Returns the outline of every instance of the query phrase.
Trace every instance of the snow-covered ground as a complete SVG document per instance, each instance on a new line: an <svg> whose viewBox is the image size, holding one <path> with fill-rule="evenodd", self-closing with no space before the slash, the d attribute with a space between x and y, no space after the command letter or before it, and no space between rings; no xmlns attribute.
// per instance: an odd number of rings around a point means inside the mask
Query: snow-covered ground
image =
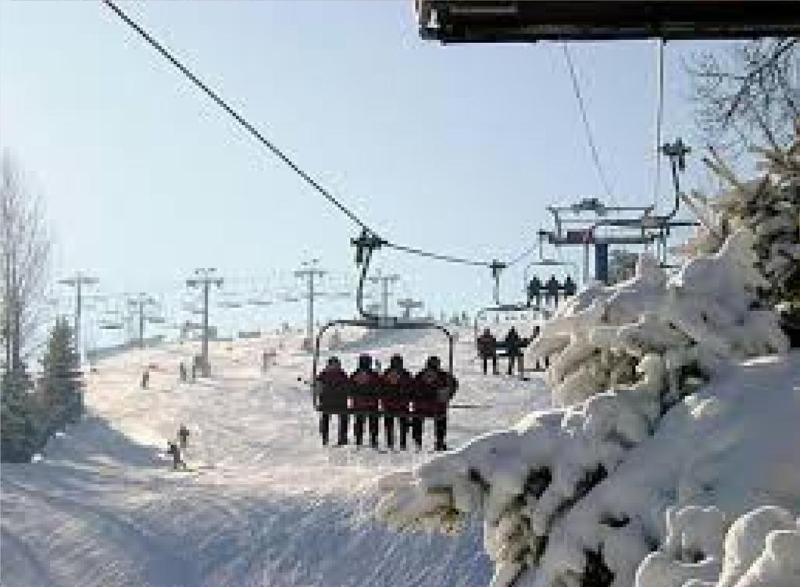
<svg viewBox="0 0 800 587"><path fill-rule="evenodd" d="M308 385L310 357L297 349L300 339L293 335L211 345L214 377L191 384L177 383L178 363L197 351L195 344L133 351L101 361L88 379L86 419L49 443L43 460L29 465L3 465L0 570L3 587L82 586L143 586L164 587L218 585L242 586L319 585L486 585L493 569L483 552L478 522L457 539L434 535L424 537L395 533L373 519L377 477L430 460L430 423L424 452L377 452L367 448L321 448ZM539 378L526 383L507 377L484 377L479 371L469 329L464 329L456 349L456 369L461 385L450 417L448 443L455 448L485 431L507 427L533 409L550 407L550 398ZM352 369L357 352L374 348L385 366L392 352L404 354L408 368L419 369L428 353L445 354L441 335L412 332L389 332L350 342L341 354L345 366ZM174 474L162 451L182 421L191 429L186 459L193 471ZM278 348L277 364L264 375L259 370L262 349ZM153 365L149 390L138 387L143 366Z"/></svg>

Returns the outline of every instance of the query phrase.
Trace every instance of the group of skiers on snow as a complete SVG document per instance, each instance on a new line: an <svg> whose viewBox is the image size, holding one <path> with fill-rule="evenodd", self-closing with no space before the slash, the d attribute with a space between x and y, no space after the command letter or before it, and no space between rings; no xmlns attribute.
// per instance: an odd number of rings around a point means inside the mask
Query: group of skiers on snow
<svg viewBox="0 0 800 587"><path fill-rule="evenodd" d="M504 349L508 360L507 374L512 375L516 364L519 375L524 376L524 350L539 334L539 326L535 326L531 337L527 338L521 337L515 327L512 326L500 344L489 328L485 328L482 334L477 339L477 350L482 362L483 375L487 374L489 361L491 361L493 374L498 375L498 349Z"/></svg>
<svg viewBox="0 0 800 587"><path fill-rule="evenodd" d="M373 366L373 358L366 353L359 356L357 369L349 375L344 371L338 358L333 356L328 359L326 366L316 378L320 386L319 405L321 412L319 426L323 444L328 445L330 417L332 413L338 414L338 432L337 445L348 445L350 411L353 411L353 430L356 446L362 446L366 424L370 447L377 448L381 418L383 418L385 440L388 448L393 449L395 445L395 419L398 425L399 448L406 451L408 431L418 451L422 448L424 421L425 417L432 417L434 421L435 450L440 451L446 450L447 414L447 404L454 394L458 384L453 376L442 369L440 359L435 356L429 357L424 368L414 376L404 367L402 355L392 355L388 369L382 372ZM412 401L416 410L410 413L408 406ZM408 414L395 417L391 412Z"/></svg>

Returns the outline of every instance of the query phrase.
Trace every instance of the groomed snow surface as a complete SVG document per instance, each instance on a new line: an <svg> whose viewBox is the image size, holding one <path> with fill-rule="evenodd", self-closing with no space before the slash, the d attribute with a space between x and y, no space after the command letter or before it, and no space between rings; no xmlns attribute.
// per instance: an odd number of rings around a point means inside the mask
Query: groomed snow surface
<svg viewBox="0 0 800 587"><path fill-rule="evenodd" d="M426 446L422 453L376 452L368 448L321 448L308 385L310 361L296 334L257 340L212 344L213 377L190 384L177 383L178 363L198 351L195 343L130 352L100 361L88 379L86 419L49 443L41 461L29 465L2 465L0 581L4 587L96 587L265 586L487 585L493 567L483 552L480 523L474 522L458 537L398 534L374 519L378 477L412 467L431 459L431 425L426 425ZM479 434L511 425L531 410L550 407L550 398L539 378L526 383L505 376L485 378L479 371L470 330L464 329L456 348L456 366L461 385L449 423L448 445L458 447ZM353 368L358 351L373 350L385 367L392 352L404 354L408 368L418 370L428 353L446 354L441 335L413 332L386 332L362 337L356 332L342 355L345 368ZM186 458L191 471L174 473L163 451L182 421L191 431ZM277 363L264 374L260 373L261 350L277 349ZM142 369L153 364L149 390L138 388Z"/></svg>

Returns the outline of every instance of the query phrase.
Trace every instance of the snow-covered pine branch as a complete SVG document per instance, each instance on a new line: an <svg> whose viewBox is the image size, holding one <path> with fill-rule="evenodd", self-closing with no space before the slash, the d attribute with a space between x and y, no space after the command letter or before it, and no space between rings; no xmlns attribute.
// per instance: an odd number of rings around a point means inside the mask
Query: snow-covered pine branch
<svg viewBox="0 0 800 587"><path fill-rule="evenodd" d="M757 266L753 235L744 229L732 234L716 253L692 259L675 278L670 280L651 257L641 257L635 278L613 287L591 285L565 304L547 324L529 352L534 357L551 356L548 377L557 409L532 414L509 430L479 437L459 450L436 458L414 471L393 475L381 481L385 494L379 506L379 516L397 529L458 530L467 516L478 512L483 516L485 550L496 565L492 586L568 587L582 585L631 587L639 562L664 543L663 513L681 497L682 467L698 449L698 431L704 430L693 411L694 397L685 397L722 369L746 357L785 352L788 346L774 313L760 307L759 292L767 284ZM741 398L727 407L734 412L752 403ZM800 415L797 405L791 404L777 412ZM800 478L790 491L800 496ZM747 434L725 420L741 436ZM759 444L750 438L748 448ZM706 415L715 423L713 410Z"/></svg>

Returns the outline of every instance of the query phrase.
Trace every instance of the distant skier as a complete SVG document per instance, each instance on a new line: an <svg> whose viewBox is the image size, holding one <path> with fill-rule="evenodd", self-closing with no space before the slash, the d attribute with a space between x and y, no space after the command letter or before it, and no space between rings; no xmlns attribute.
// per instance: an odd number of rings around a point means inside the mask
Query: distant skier
<svg viewBox="0 0 800 587"><path fill-rule="evenodd" d="M179 470L177 469L187 470L187 465L183 460L181 455L181 451L177 443L172 441L168 441L168 447L167 454L171 455L173 459L173 470Z"/></svg>
<svg viewBox="0 0 800 587"><path fill-rule="evenodd" d="M269 365L269 354L265 349L262 353L262 363L261 367L263 373L266 373L268 369Z"/></svg>
<svg viewBox="0 0 800 587"><path fill-rule="evenodd" d="M552 298L553 304L557 307L559 303L559 293L560 285L555 276L556 275L551 275L547 282L545 284L545 302L548 303Z"/></svg>
<svg viewBox="0 0 800 587"><path fill-rule="evenodd" d="M577 286L570 276L568 275L565 279L563 286L564 292L564 299L575 295L577 290Z"/></svg>
<svg viewBox="0 0 800 587"><path fill-rule="evenodd" d="M142 374L141 383L141 388L144 389L148 389L150 377L149 368L145 368L145 369Z"/></svg>
<svg viewBox="0 0 800 587"><path fill-rule="evenodd" d="M190 432L186 426L182 422L179 428L177 435L181 449L185 449L187 447L188 437L190 436Z"/></svg>
<svg viewBox="0 0 800 587"><path fill-rule="evenodd" d="M192 383L196 382L197 372L198 368L198 364L197 357L194 357L192 362L191 373L191 381Z"/></svg>
<svg viewBox="0 0 800 587"><path fill-rule="evenodd" d="M486 328L477 340L478 353L482 361L483 375L487 374L488 362L491 358L493 374L498 375L497 356L497 341L488 328Z"/></svg>
<svg viewBox="0 0 800 587"><path fill-rule="evenodd" d="M542 285L541 281L537 276L533 276L529 282L527 286L527 304L529 308L531 306L533 301L535 301L537 307L541 305L541 299Z"/></svg>
<svg viewBox="0 0 800 587"><path fill-rule="evenodd" d="M504 340L504 346L506 347L508 359L508 365L507 374L512 375L515 364L517 364L520 375L523 375L522 354L522 350L526 343L519 335L515 327L512 326L508 332Z"/></svg>
<svg viewBox="0 0 800 587"><path fill-rule="evenodd" d="M181 361L179 365L179 377L180 381L185 383L187 380L187 370L185 365L183 361Z"/></svg>

